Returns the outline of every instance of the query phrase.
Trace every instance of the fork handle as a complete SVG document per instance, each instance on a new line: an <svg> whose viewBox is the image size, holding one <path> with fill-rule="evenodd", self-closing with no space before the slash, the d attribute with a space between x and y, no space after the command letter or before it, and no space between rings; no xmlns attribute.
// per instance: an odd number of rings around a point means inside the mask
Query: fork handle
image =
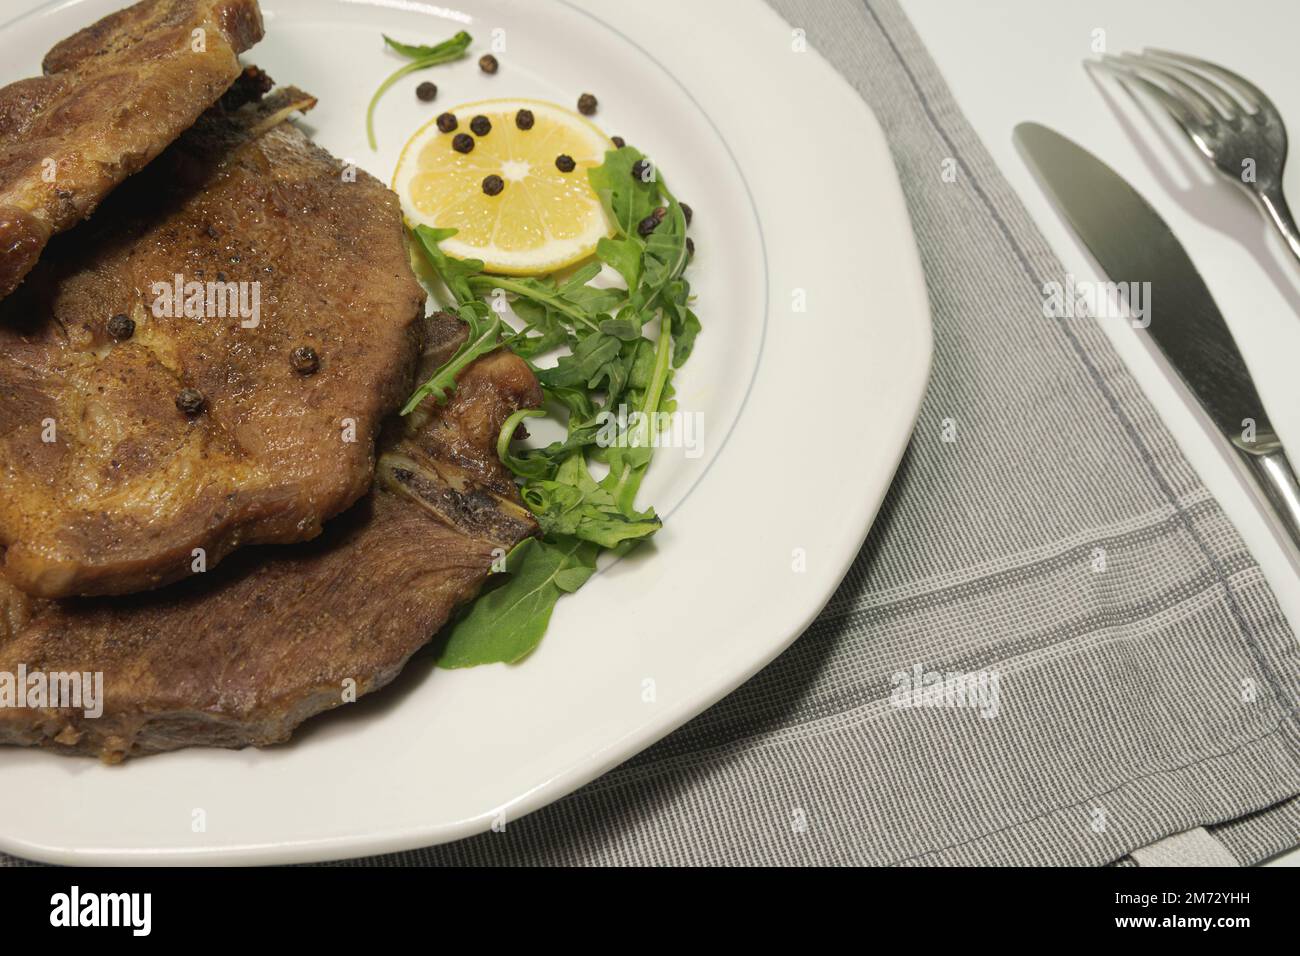
<svg viewBox="0 0 1300 956"><path fill-rule="evenodd" d="M1261 453L1248 452L1240 449L1250 468L1253 476L1265 495L1294 546L1300 552L1300 481L1281 447Z"/></svg>
<svg viewBox="0 0 1300 956"><path fill-rule="evenodd" d="M1285 241L1296 259L1300 262L1300 231L1285 199L1281 187L1264 189L1259 194L1260 201L1266 213Z"/></svg>

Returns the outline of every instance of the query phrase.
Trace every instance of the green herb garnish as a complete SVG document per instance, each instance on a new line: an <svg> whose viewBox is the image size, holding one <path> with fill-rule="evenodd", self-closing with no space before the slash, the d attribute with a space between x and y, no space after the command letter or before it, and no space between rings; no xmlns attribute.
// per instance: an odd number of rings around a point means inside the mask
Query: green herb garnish
<svg viewBox="0 0 1300 956"><path fill-rule="evenodd" d="M383 81L370 100L366 113L366 128L369 145L372 149L378 149L374 131L373 116L378 100L397 80L413 72L456 59L464 55L473 38L466 31L461 31L451 38L436 45L413 45L400 43L384 34L383 39L390 48L411 61L398 69Z"/></svg>
<svg viewBox="0 0 1300 956"><path fill-rule="evenodd" d="M481 271L483 263L477 260L458 260L444 255L438 246L438 242L455 234L455 229L434 229L421 225L414 231L425 256L457 299L457 314L469 325L469 336L449 361L415 391L401 410L400 415L409 415L428 395L433 395L438 403L444 403L460 372L476 359L498 347L503 326L502 319L469 289L468 277Z"/></svg>
<svg viewBox="0 0 1300 956"><path fill-rule="evenodd" d="M578 590L595 571L598 548L594 544L571 538L561 542L547 542L528 537L512 550L506 560L506 570L511 576L508 584L488 592L479 598L451 629L438 661L440 667L455 668L498 662L515 663L532 651L544 635L553 609L560 596Z"/></svg>
<svg viewBox="0 0 1300 956"><path fill-rule="evenodd" d="M529 362L543 388L548 410L522 410L505 421L496 443L499 456L520 482L520 495L542 528L542 538L525 540L506 557L506 582L482 595L451 627L439 664L447 668L520 660L537 646L560 595L576 591L594 572L601 549L621 552L655 533L663 524L653 509L637 510L634 501L652 457L658 416L676 409L671 382L674 370L687 360L700 329L684 273L688 260L684 211L660 177L634 175L633 170L651 169L636 149L626 146L606 153L604 164L588 171L589 179L615 225L616 235L599 242L596 259L564 278L518 278L483 273L483 262L448 257L438 245L455 231L418 226L414 232L430 266L440 277L470 329L466 344L412 395L402 413L406 415L430 394L441 403L455 387L455 376L474 359L504 345ZM524 419L550 414L565 422L566 437L543 448L511 452L512 435ZM509 329L483 298L503 293L511 297L512 309L525 326L517 333ZM624 278L627 288L602 288L591 284L605 262ZM639 236L636 225L662 205L667 212L648 237ZM562 352L554 366L538 368L532 358L558 349ZM598 481L589 470L593 461L607 465L608 473ZM659 326L651 338L645 331L656 321Z"/></svg>

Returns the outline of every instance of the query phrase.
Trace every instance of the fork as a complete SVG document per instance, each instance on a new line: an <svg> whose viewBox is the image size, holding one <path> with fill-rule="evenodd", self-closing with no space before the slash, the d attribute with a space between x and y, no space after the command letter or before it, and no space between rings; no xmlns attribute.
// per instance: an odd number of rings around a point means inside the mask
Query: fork
<svg viewBox="0 0 1300 956"><path fill-rule="evenodd" d="M1247 191L1281 235L1295 258L1300 262L1300 232L1284 197L1282 183L1288 144L1284 122L1277 108L1258 87L1234 72L1199 58L1164 50L1147 48L1140 54L1107 55L1088 64L1106 69L1132 92L1140 88L1162 105L1213 169Z"/></svg>

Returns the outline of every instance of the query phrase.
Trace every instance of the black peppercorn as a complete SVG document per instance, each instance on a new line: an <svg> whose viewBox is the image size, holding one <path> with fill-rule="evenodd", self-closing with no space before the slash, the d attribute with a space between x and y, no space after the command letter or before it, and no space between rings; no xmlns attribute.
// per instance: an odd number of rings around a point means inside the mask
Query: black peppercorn
<svg viewBox="0 0 1300 956"><path fill-rule="evenodd" d="M527 109L520 109L517 113L515 118L516 126L521 130L528 130L533 128L535 121L534 113Z"/></svg>
<svg viewBox="0 0 1300 956"><path fill-rule="evenodd" d="M121 313L112 316L107 323L107 331L110 337L117 341L121 341L131 338L135 330L135 322L125 314Z"/></svg>
<svg viewBox="0 0 1300 956"><path fill-rule="evenodd" d="M637 228L638 234L644 237L652 233L661 221L652 214L642 219L639 223Z"/></svg>
<svg viewBox="0 0 1300 956"><path fill-rule="evenodd" d="M631 168L631 174L634 178L643 182L649 182L653 174L653 169L648 160L642 159L635 162Z"/></svg>
<svg viewBox="0 0 1300 956"><path fill-rule="evenodd" d="M437 117L436 122L437 128L444 133L448 133L457 129L458 125L458 121L454 114L448 112L444 112Z"/></svg>
<svg viewBox="0 0 1300 956"><path fill-rule="evenodd" d="M486 116L480 115L476 115L470 122L470 128L474 134L481 137L487 135L491 130L491 122Z"/></svg>
<svg viewBox="0 0 1300 956"><path fill-rule="evenodd" d="M589 93L583 93L579 98L577 104L578 111L583 115L590 116L596 112L598 103L596 97Z"/></svg>
<svg viewBox="0 0 1300 956"><path fill-rule="evenodd" d="M499 175L491 174L483 179L482 184L482 188L484 193L490 196L495 196L502 192L504 185L503 179Z"/></svg>
<svg viewBox="0 0 1300 956"><path fill-rule="evenodd" d="M624 138L620 136L615 136L610 139L616 148L623 148L626 144Z"/></svg>
<svg viewBox="0 0 1300 956"><path fill-rule="evenodd" d="M485 54L478 60L480 68L484 73L491 74L497 73L499 66L497 58L491 54Z"/></svg>
<svg viewBox="0 0 1300 956"><path fill-rule="evenodd" d="M695 251L695 244L692 238L688 237L685 244L687 252L689 258L693 258Z"/></svg>
<svg viewBox="0 0 1300 956"><path fill-rule="evenodd" d="M315 373L319 368L320 363L319 358L314 349L309 346L298 346L291 354L291 363L294 371L301 375L310 375Z"/></svg>
<svg viewBox="0 0 1300 956"><path fill-rule="evenodd" d="M428 81L424 81L419 84L416 89L416 95L418 99L424 102L431 102L436 98L438 90L435 83Z"/></svg>
<svg viewBox="0 0 1300 956"><path fill-rule="evenodd" d="M555 164L560 171L566 173L571 172L575 169L576 164L573 158L566 154L561 154L556 157Z"/></svg>
<svg viewBox="0 0 1300 956"><path fill-rule="evenodd" d="M683 213L686 225L689 227L691 224L693 216L693 210L687 203L679 203L680 207Z"/></svg>
<svg viewBox="0 0 1300 956"><path fill-rule="evenodd" d="M201 392L194 388L188 387L178 392L175 399L176 407L186 415L192 417L198 415L202 410L205 404L205 399Z"/></svg>
<svg viewBox="0 0 1300 956"><path fill-rule="evenodd" d="M463 133L459 133L452 139L452 147L458 152L466 154L472 151L474 147L474 139L470 135Z"/></svg>

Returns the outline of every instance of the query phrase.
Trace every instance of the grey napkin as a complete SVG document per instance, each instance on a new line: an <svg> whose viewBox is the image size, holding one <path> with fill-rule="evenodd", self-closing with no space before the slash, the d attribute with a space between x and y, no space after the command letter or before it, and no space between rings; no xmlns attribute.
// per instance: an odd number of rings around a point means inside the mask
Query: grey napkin
<svg viewBox="0 0 1300 956"><path fill-rule="evenodd" d="M884 126L907 195L936 322L933 376L907 456L869 540L825 612L788 652L735 693L665 740L575 794L496 832L448 845L355 862L393 864L1093 864L1142 862L1127 855L1173 835L1177 840L1145 858L1256 861L1300 843L1300 662L1296 642L1254 561L1092 319L1044 319L1041 288L1063 270L956 107L934 65L894 0L773 0L775 8L861 92ZM1200 827L1226 852L1206 851ZM955 161L955 181L941 177L945 159Z"/></svg>

